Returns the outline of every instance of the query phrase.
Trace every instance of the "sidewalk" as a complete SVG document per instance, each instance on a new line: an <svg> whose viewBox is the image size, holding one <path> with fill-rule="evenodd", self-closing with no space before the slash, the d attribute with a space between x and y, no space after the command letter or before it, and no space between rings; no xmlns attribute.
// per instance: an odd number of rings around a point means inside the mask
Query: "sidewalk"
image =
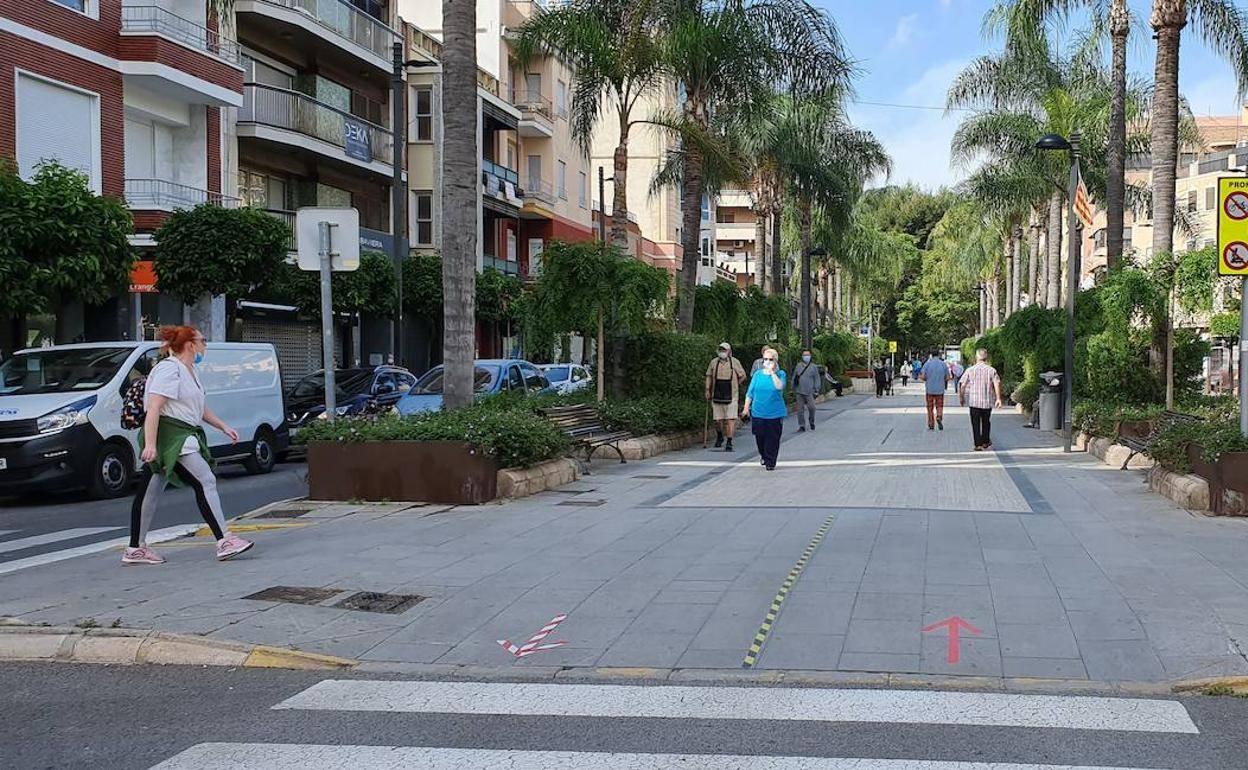
<svg viewBox="0 0 1248 770"><path fill-rule="evenodd" d="M1062 455L1058 435L1023 429L1018 415L1000 412L993 421L995 452L973 453L965 409L946 409L946 431L926 432L921 393L915 386L886 399L851 395L820 405L818 432L798 434L790 418L776 473L763 471L745 434L735 455L696 448L626 465L596 461L593 475L562 489L511 503L473 508L332 505L295 518L256 519L280 528L252 533L258 548L233 562L216 563L203 537L157 546L170 562L161 568L121 567L115 551L16 572L0 580L0 615L67 626L82 619L270 645L386 663L524 667L567 666L740 669L748 659L755 668L1153 682L1248 673L1248 521L1194 516L1147 490L1138 471L1118 472L1083 454ZM356 591L423 596L397 615L332 607ZM568 616L542 643L568 643L516 659L497 640L522 644L560 613ZM301 604L242 598L278 586L339 589ZM953 664L946 629L922 630L953 615L968 621Z"/></svg>

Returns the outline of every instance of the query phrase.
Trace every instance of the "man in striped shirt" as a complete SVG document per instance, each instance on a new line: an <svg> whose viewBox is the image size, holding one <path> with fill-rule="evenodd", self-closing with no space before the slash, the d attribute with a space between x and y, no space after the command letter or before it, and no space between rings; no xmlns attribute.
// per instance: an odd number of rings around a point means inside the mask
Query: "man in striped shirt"
<svg viewBox="0 0 1248 770"><path fill-rule="evenodd" d="M977 349L976 354L976 363L964 371L958 382L959 402L969 407L975 452L992 448L990 432L991 413L994 405L998 408L1002 407L1001 381L997 371L987 363L988 355L986 349Z"/></svg>

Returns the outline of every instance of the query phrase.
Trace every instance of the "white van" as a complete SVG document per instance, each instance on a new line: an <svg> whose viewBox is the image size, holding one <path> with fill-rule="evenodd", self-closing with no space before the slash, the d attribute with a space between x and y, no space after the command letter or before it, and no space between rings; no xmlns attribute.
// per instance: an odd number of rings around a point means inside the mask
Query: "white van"
<svg viewBox="0 0 1248 770"><path fill-rule="evenodd" d="M146 375L158 358L160 343L123 341L87 343L21 350L0 365L0 496L47 490L86 489L100 498L124 496L141 464L136 449L137 431L121 428L122 397L133 380ZM216 429L206 428L212 454L219 461L242 461L251 473L267 473L289 442L277 356L271 344L210 342L200 370L209 408L238 431L241 440L235 445Z"/></svg>

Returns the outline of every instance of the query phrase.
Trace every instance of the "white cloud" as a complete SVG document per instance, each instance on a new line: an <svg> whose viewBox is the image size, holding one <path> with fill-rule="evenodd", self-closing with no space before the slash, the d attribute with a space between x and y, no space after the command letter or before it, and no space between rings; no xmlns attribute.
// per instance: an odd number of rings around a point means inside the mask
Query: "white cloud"
<svg viewBox="0 0 1248 770"><path fill-rule="evenodd" d="M926 189L952 185L966 176L965 170L951 168L949 146L963 113L946 114L940 109L907 109L858 104L851 112L856 124L873 132L882 143L892 159L893 171L886 183L893 184L913 183ZM870 101L937 107L943 107L944 97L952 80L967 63L963 60L951 60L929 68L895 96L874 95L862 97Z"/></svg>
<svg viewBox="0 0 1248 770"><path fill-rule="evenodd" d="M917 29L918 18L918 14L909 14L898 19L894 33L888 44L889 48L900 48L909 45L912 40Z"/></svg>

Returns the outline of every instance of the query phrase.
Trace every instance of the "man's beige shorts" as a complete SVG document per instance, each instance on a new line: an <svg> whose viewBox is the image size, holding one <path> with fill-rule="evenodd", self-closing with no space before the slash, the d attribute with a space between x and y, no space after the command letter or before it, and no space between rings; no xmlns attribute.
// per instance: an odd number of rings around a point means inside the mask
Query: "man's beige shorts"
<svg viewBox="0 0 1248 770"><path fill-rule="evenodd" d="M735 420L739 417L738 401L734 399L731 403L725 404L712 403L712 416L715 421Z"/></svg>

